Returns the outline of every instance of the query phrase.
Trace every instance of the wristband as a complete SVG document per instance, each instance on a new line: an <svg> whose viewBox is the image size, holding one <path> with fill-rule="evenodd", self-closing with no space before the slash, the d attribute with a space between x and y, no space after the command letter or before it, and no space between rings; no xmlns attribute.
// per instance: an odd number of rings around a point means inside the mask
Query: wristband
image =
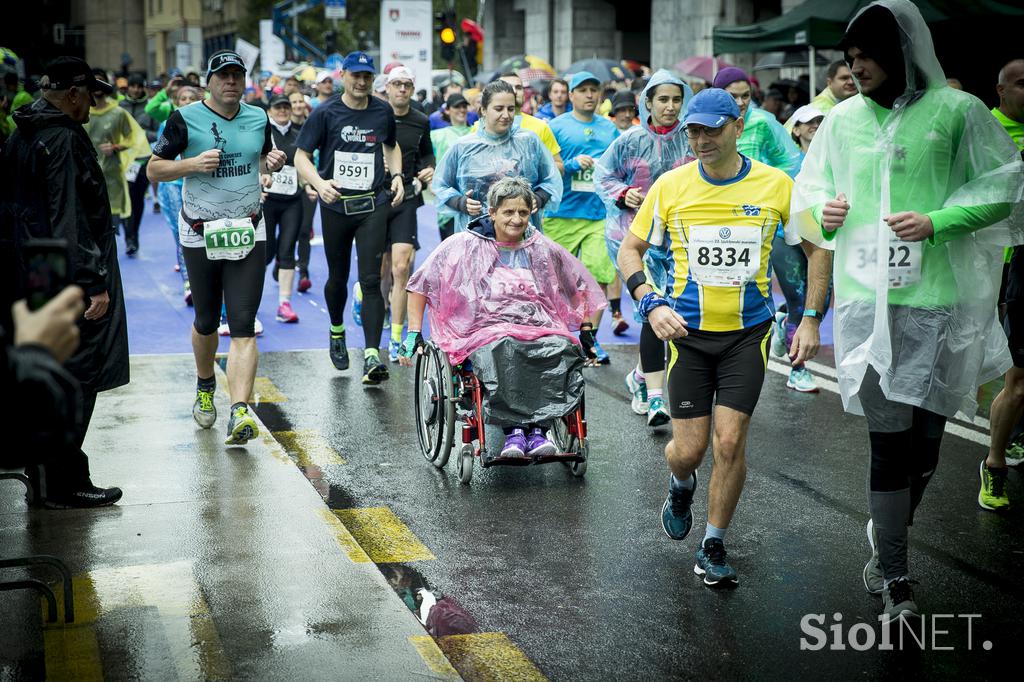
<svg viewBox="0 0 1024 682"><path fill-rule="evenodd" d="M626 286L631 296L635 299L634 290L643 284L647 283L645 273L642 269L632 275L627 279Z"/></svg>
<svg viewBox="0 0 1024 682"><path fill-rule="evenodd" d="M637 311L641 318L646 322L651 311L656 307L669 305L668 301L660 295L654 292L650 292L640 299L637 306Z"/></svg>
<svg viewBox="0 0 1024 682"><path fill-rule="evenodd" d="M818 320L819 322L823 319L824 315L820 312L814 309L805 309L803 312L803 317L807 317Z"/></svg>

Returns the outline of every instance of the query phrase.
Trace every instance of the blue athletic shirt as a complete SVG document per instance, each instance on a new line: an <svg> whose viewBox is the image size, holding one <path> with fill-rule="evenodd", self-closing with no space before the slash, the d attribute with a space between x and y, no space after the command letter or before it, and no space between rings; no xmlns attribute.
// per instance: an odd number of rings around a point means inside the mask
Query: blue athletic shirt
<svg viewBox="0 0 1024 682"><path fill-rule="evenodd" d="M551 217L584 219L589 220L604 220L606 212L603 202L594 190L592 177L593 167L585 171L581 170L575 157L584 154L594 157L595 163L620 134L616 126L604 117L595 115L589 124L578 120L570 111L548 122L560 147L564 164L562 201L557 211L546 214Z"/></svg>
<svg viewBox="0 0 1024 682"><path fill-rule="evenodd" d="M319 150L318 174L324 179L333 180L336 151L353 154L370 153L374 154L374 174L370 189L362 191L350 190L339 190L343 196L353 196L372 192L379 195L378 201L385 200L379 191L385 187L387 178L384 168L382 145L395 146L397 126L391 105L371 95L366 109L352 109L345 104L340 96L336 96L312 111L300 132L296 146L310 154ZM320 201L321 208L344 213L343 202L339 201L332 204L326 204Z"/></svg>
<svg viewBox="0 0 1024 682"><path fill-rule="evenodd" d="M263 109L243 103L234 117L227 119L200 101L175 110L168 119L162 134L152 149L158 158L171 160L180 155L182 159L195 157L208 150L221 149L220 165L212 173L199 173L185 177L182 188L182 204L185 215L191 219L211 220L223 218L242 218L261 212L260 157L272 149L269 118ZM202 237L190 229L182 227L179 232L183 246L203 246ZM262 225L257 227L256 240L266 239Z"/></svg>

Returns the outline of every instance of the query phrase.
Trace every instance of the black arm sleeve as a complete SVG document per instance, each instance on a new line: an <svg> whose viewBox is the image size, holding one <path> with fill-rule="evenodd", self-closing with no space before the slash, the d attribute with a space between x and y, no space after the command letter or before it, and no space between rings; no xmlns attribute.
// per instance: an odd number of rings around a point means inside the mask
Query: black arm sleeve
<svg viewBox="0 0 1024 682"><path fill-rule="evenodd" d="M107 269L89 224L89 217L79 196L79 182L94 184L100 172L94 161L90 170L86 155L96 153L90 148L86 149L83 142L77 150L72 147L75 142L70 136L61 143L52 145L42 160L48 190L46 207L50 231L48 236L66 240L68 245L69 271L73 282L81 287L89 297L107 291L106 277Z"/></svg>
<svg viewBox="0 0 1024 682"><path fill-rule="evenodd" d="M271 125L268 118L265 128L265 137L263 147L261 151L261 155L264 156L270 152L273 148L272 131Z"/></svg>
<svg viewBox="0 0 1024 682"><path fill-rule="evenodd" d="M154 146L153 153L159 158L167 160L173 160L185 151L188 145L188 132L187 125L180 113L176 109L167 120L162 134Z"/></svg>

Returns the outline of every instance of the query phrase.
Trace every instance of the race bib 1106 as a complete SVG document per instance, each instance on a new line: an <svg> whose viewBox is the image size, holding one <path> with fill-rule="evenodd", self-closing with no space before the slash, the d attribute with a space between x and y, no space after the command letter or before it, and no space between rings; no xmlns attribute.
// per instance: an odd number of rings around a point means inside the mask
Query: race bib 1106
<svg viewBox="0 0 1024 682"><path fill-rule="evenodd" d="M761 266L762 230L760 226L693 226L689 228L688 260L690 276L704 286L738 287L755 278L760 270Z"/></svg>
<svg viewBox="0 0 1024 682"><path fill-rule="evenodd" d="M241 219L223 219L205 222L203 234L207 257L211 260L242 260L251 252L255 245L255 229L250 218Z"/></svg>
<svg viewBox="0 0 1024 682"><path fill-rule="evenodd" d="M373 153L367 153L335 151L334 156L334 183L343 189L350 190L364 191L372 189L374 180L374 167L375 157Z"/></svg>

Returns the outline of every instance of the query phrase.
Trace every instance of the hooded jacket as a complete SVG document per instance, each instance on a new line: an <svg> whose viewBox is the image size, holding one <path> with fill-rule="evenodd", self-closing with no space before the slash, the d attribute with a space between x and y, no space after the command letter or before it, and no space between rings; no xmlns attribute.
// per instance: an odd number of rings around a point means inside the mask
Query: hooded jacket
<svg viewBox="0 0 1024 682"><path fill-rule="evenodd" d="M693 94L688 85L665 69L655 72L639 97L638 110L641 124L629 129L616 139L595 165L593 177L596 192L606 206L606 225L605 234L611 257L615 263L620 245L636 214L636 210L625 207L622 199L628 189L637 188L646 194L657 179L665 172L694 159L687 140L682 122ZM656 132L647 101L657 87L664 84L674 84L683 90L683 100L677 123L672 129L665 132ZM664 267L658 264L668 255L659 247L650 247L645 257L649 279L654 287L660 290L664 287Z"/></svg>
<svg viewBox="0 0 1024 682"><path fill-rule="evenodd" d="M81 286L88 297L107 291L110 299L107 315L97 321L79 320L81 340L78 350L65 366L82 384L87 391L100 391L126 384L129 378L127 328L114 231L104 177L97 161L96 152L82 125L73 121L44 97L16 111L14 117L18 127L8 142L3 157L3 229L0 247L11 268L15 300L24 295L27 271L26 263L18 256L25 241L34 238L56 238L68 242L68 282Z"/></svg>
<svg viewBox="0 0 1024 682"><path fill-rule="evenodd" d="M871 4L851 21L843 46L859 48L887 71L884 86L837 103L819 127L795 183L791 212L803 238L834 251L836 363L841 397L850 412L862 411L857 395L868 366L880 374L882 391L889 400L917 406L951 418L960 409L973 414L977 386L1002 374L1011 365L1005 337L994 314L1000 285L1003 247L1024 242L1024 169L1015 147L981 101L969 94L949 88L934 52L930 31L916 6L907 0L885 0ZM935 230L932 238L916 242L902 242L884 220L905 210L928 216ZM820 226L821 207L842 192L851 206L843 225L831 233ZM909 324L894 323L897 307L910 316Z"/></svg>

